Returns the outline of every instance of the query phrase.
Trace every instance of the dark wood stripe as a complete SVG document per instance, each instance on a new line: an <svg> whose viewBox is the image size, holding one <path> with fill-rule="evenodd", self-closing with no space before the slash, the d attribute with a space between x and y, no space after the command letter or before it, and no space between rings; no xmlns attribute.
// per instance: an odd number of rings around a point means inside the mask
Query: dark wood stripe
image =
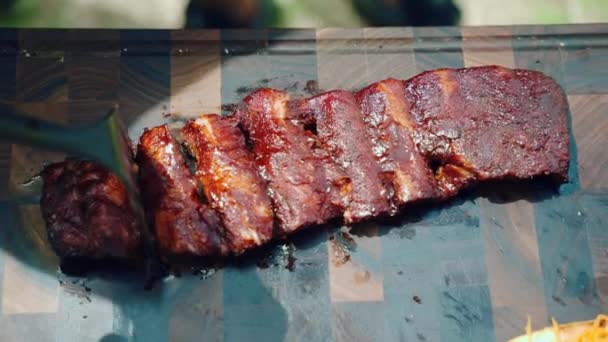
<svg viewBox="0 0 608 342"><path fill-rule="evenodd" d="M109 114L113 107L118 102L117 98L113 100L107 100L103 101L93 100L71 100L68 104L68 122L76 126L82 126L91 125L97 122Z"/></svg>
<svg viewBox="0 0 608 342"><path fill-rule="evenodd" d="M24 102L39 102L43 101L52 102L66 102L68 90L66 68L63 56L55 57L33 57L26 55L20 55L17 59L17 66L16 70L17 74L16 83L16 100Z"/></svg>
<svg viewBox="0 0 608 342"><path fill-rule="evenodd" d="M17 41L18 37L17 30L0 29L0 40L2 44L0 52L0 113L14 113L14 102L16 94L16 54L18 47ZM4 200L8 198L8 186L10 174L11 144L6 141L0 141L0 200ZM0 295L0 301L2 296Z"/></svg>
<svg viewBox="0 0 608 342"><path fill-rule="evenodd" d="M0 200L4 200L8 199L8 186L10 174L11 147L10 143L3 141L0 144ZM4 111L6 108L0 105L0 109Z"/></svg>
<svg viewBox="0 0 608 342"><path fill-rule="evenodd" d="M70 101L85 100L98 100L102 101L111 100L116 100L118 97L118 91L120 64L120 59L117 57L98 57L71 55L67 55L67 67L68 97Z"/></svg>
<svg viewBox="0 0 608 342"><path fill-rule="evenodd" d="M4 55L0 54L0 103L5 102L10 102L14 101L15 97L16 89L16 56Z"/></svg>
<svg viewBox="0 0 608 342"><path fill-rule="evenodd" d="M145 127L162 124L165 120L163 114L169 106L171 86L170 76L171 72L170 55L171 47L169 31L121 31L121 44L120 73L118 89L118 99L122 116L129 128L129 136L134 140L138 139Z"/></svg>

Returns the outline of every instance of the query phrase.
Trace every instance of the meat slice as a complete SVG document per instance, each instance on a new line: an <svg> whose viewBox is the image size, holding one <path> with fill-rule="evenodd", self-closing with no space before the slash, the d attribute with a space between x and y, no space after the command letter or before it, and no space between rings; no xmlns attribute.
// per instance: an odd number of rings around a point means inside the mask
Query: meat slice
<svg viewBox="0 0 608 342"><path fill-rule="evenodd" d="M89 161L67 160L66 161L49 165L40 173L44 182L41 203L42 214L47 226L49 241L56 254L62 258L70 258L74 257L95 259L116 258L136 258L141 251L141 237L139 227L131 207L126 189L117 176L105 168Z"/></svg>
<svg viewBox="0 0 608 342"><path fill-rule="evenodd" d="M383 173L378 161L374 158L372 143L355 97L350 92L335 90L318 95L308 99L295 101L290 105L291 115L307 123L314 123L318 138L323 148L333 159L351 182L352 189L350 202L344 214L345 221L349 223L386 214L392 211L388 199L389 195L383 184Z"/></svg>
<svg viewBox="0 0 608 342"><path fill-rule="evenodd" d="M444 197L453 195L461 188L477 180L493 180L505 178L516 178L523 179L543 175L552 175L561 180L567 179L569 156L569 139L567 121L567 100L559 85L552 79L539 72L523 70L514 70L496 66L460 69L442 69L425 72L405 82L405 92L416 127L415 141L422 152L441 166L436 174Z"/></svg>
<svg viewBox="0 0 608 342"><path fill-rule="evenodd" d="M437 184L426 159L420 152L413 139L415 128L415 124L410 112L409 104L406 100L403 81L394 79L388 79L373 84L363 89L356 94L356 98L361 110L368 134L371 138L373 155L381 166L393 205L397 208L405 204L431 199L437 197Z"/></svg>
<svg viewBox="0 0 608 342"><path fill-rule="evenodd" d="M248 135L251 142L254 155L262 176L266 179L278 223L279 234L286 234L313 224L321 224L341 215L348 200L349 192L349 184L339 171L334 167L328 155L319 149L316 137L311 133L287 119L287 106L288 96L285 92L269 89L261 89L244 98L244 106L235 113Z"/></svg>
<svg viewBox="0 0 608 342"><path fill-rule="evenodd" d="M218 255L225 255L229 251L223 240L223 234L220 230L220 221L214 210L201 202L198 196L196 182L168 128L164 125L149 129L141 136L136 159L140 169L139 181L143 199L144 206L148 215L148 219L154 226L161 256L166 260L176 257L184 257Z"/></svg>
<svg viewBox="0 0 608 342"><path fill-rule="evenodd" d="M182 130L182 135L188 148L196 160L196 176L202 185L207 199L212 207L220 214L225 231L225 238L232 252L239 254L246 250L262 244L272 238L273 228L273 214L265 183L259 174L256 163L246 147L243 134L237 126L237 121L231 118L223 118L214 114L202 116L195 120L188 123Z"/></svg>

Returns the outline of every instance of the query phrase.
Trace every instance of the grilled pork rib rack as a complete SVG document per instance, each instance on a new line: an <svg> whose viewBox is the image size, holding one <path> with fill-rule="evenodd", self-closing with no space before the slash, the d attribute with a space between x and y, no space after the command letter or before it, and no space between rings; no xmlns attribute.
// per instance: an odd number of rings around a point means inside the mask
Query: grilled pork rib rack
<svg viewBox="0 0 608 342"><path fill-rule="evenodd" d="M355 93L336 90L303 99L291 99L285 91L263 88L247 96L231 116L205 115L190 122L173 134L164 126L150 128L141 137L135 159L140 169L140 186L148 220L155 230L161 255L168 261L173 257L237 255L276 238L339 218L348 223L394 214L404 206L415 202L442 200L454 196L463 188L482 181L505 179L525 179L549 174L561 181L566 181L569 158L569 138L567 124L567 103L564 93L555 81L539 72L489 66L463 69L442 69L425 72L406 81L390 79L375 83ZM132 257L139 253L139 233L132 217L124 187L106 170L89 162L71 160L49 166L42 173L45 183L41 205L53 248L62 257ZM192 158L192 170L187 163Z"/></svg>

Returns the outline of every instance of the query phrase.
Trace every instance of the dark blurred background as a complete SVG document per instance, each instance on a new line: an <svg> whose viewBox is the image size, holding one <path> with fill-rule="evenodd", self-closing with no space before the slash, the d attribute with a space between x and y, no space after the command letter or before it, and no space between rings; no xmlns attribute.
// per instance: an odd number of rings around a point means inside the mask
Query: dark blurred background
<svg viewBox="0 0 608 342"><path fill-rule="evenodd" d="M558 24L608 21L608 1L602 0L428 0L183 0L0 0L0 26L27 27L68 27L128 28L233 27L316 27L407 26L458 25Z"/></svg>

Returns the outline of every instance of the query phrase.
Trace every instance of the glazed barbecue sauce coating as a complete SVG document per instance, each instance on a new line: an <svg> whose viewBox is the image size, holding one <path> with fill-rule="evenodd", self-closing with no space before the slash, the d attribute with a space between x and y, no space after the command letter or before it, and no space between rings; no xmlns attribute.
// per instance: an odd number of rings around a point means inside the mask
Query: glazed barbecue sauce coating
<svg viewBox="0 0 608 342"><path fill-rule="evenodd" d="M345 223L350 223L390 213L391 209L388 199L389 195L383 184L383 172L373 153L372 143L355 97L350 92L335 90L318 95L309 99L293 101L290 105L291 111L290 115L304 122L315 124L318 138L323 148L331 156L338 166L350 180L352 189L350 202L344 214Z"/></svg>
<svg viewBox="0 0 608 342"><path fill-rule="evenodd" d="M45 167L41 174L44 183L41 201L41 209L47 228L50 244L60 258L79 257L96 259L111 258L136 258L141 252L141 241L139 228L131 207L126 189L117 177L105 168L89 161L68 160Z"/></svg>
<svg viewBox="0 0 608 342"><path fill-rule="evenodd" d="M428 157L443 164L435 174L446 198L455 195L459 189L477 180L493 180L505 178L515 178L524 179L542 175L553 175L563 181L567 178L569 158L569 139L567 121L567 102L564 93L554 80L537 71L514 70L496 66L460 69L443 69L425 72L405 82L405 91L416 126L415 141L422 152Z"/></svg>
<svg viewBox="0 0 608 342"><path fill-rule="evenodd" d="M197 185L175 141L172 137L166 125L149 129L141 136L136 160L140 168L140 187L145 208L148 215L148 219L154 226L161 254L166 260L173 257L194 256L225 255L229 251L223 240L219 219L216 213L198 199Z"/></svg>
<svg viewBox="0 0 608 342"><path fill-rule="evenodd" d="M278 235L283 235L314 224L321 224L341 215L348 200L349 192L349 184L339 171L335 168L324 151L318 148L315 136L286 118L288 96L285 92L268 89L259 89L244 99L244 106L235 113L248 135L253 146L252 151L262 175L266 180L278 223Z"/></svg>
<svg viewBox="0 0 608 342"><path fill-rule="evenodd" d="M373 84L356 93L356 98L361 110L368 133L371 139L373 156L377 159L382 168L393 206L397 208L405 204L431 199L437 196L437 185L426 159L420 152L413 140L415 129L415 124L409 112L409 105L406 100L403 81L392 79L388 79Z"/></svg>
<svg viewBox="0 0 608 342"><path fill-rule="evenodd" d="M237 121L232 118L223 118L214 114L209 114L188 123L181 131L187 147L196 160L196 176L202 185L204 193L211 206L220 214L225 231L225 238L232 252L238 254L268 241L272 238L273 228L273 212L264 181L259 174L254 159L247 149L243 134L237 126Z"/></svg>

